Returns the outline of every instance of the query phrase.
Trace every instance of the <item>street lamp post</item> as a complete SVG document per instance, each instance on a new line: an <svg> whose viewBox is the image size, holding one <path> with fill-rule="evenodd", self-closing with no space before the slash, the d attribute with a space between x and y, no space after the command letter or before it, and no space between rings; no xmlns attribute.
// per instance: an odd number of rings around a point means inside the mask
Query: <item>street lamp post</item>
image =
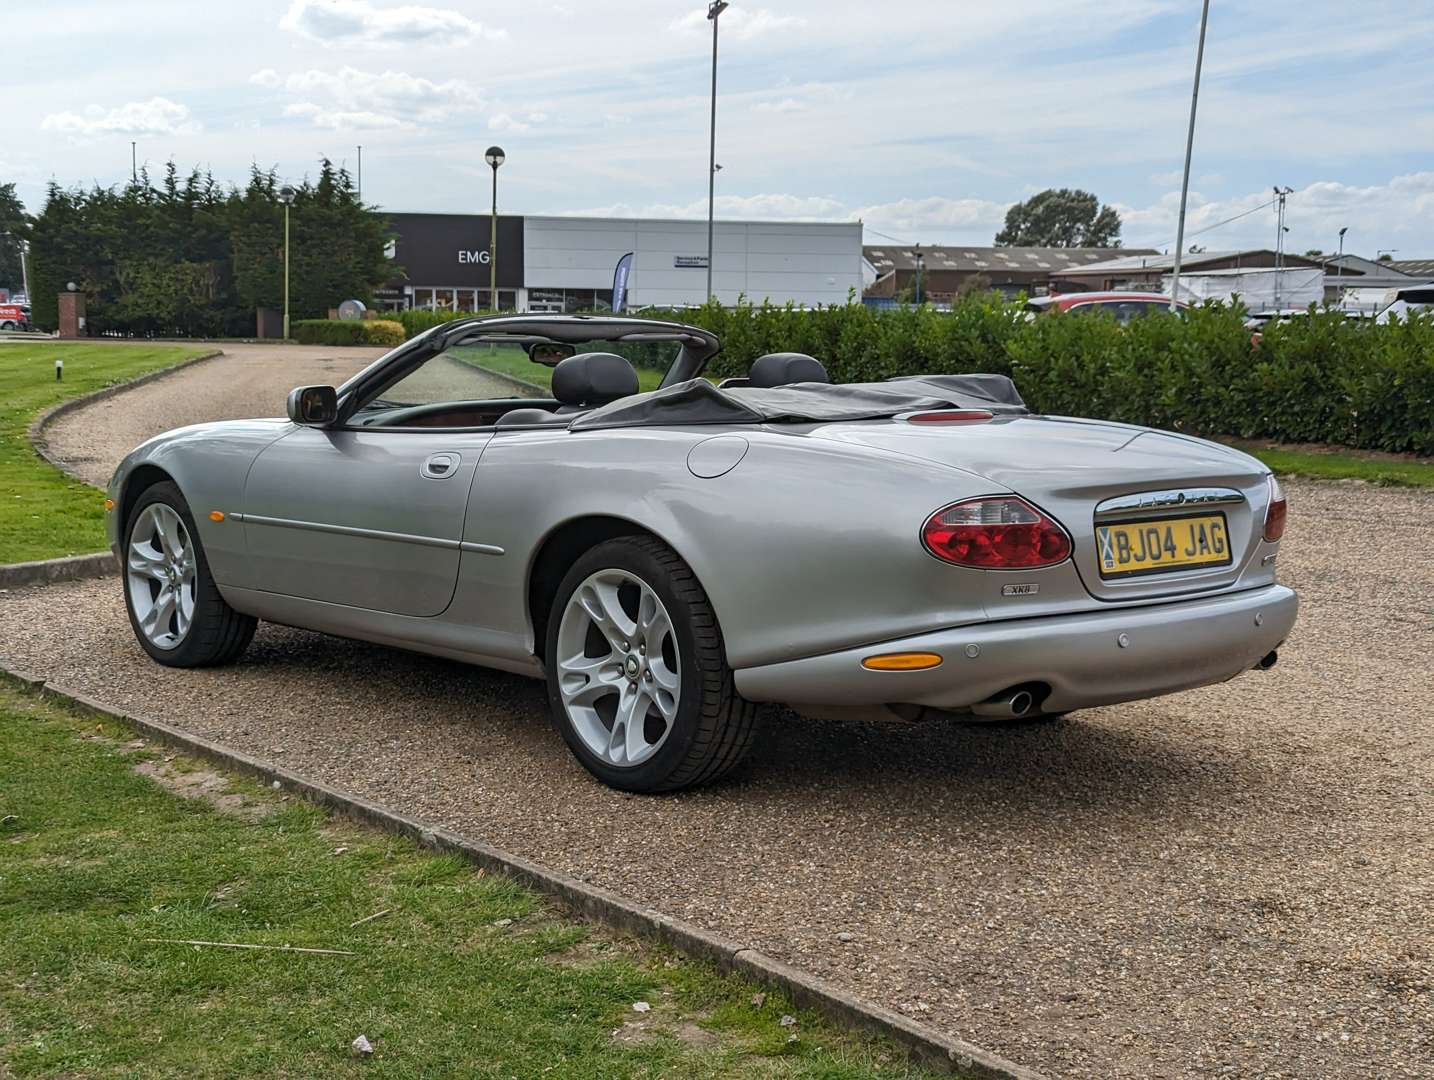
<svg viewBox="0 0 1434 1080"><path fill-rule="evenodd" d="M489 147L485 153L485 160L492 168L492 207L491 211L489 260L490 270L490 303L493 311L498 311L499 307L496 285L496 244L497 222L497 174L499 167L505 162L505 154L501 147L495 145Z"/></svg>
<svg viewBox="0 0 1434 1080"><path fill-rule="evenodd" d="M706 17L713 25L712 49L711 94L709 136L709 203L707 249L707 298L709 303L713 296L713 247L715 204L715 176L718 168L715 161L715 132L717 76L718 28L719 16L730 6L727 0L710 0Z"/></svg>
<svg viewBox="0 0 1434 1080"><path fill-rule="evenodd" d="M284 206L284 278L283 301L283 337L287 340L290 335L290 207L295 197L295 188L286 185L279 190L278 197Z"/></svg>
<svg viewBox="0 0 1434 1080"><path fill-rule="evenodd" d="M922 302L922 294L924 263L924 255L920 249L919 243L915 248L916 273L915 286L915 302L918 307Z"/></svg>
<svg viewBox="0 0 1434 1080"><path fill-rule="evenodd" d="M1172 271L1170 310L1172 314L1176 312L1181 268L1188 190L1198 98L1198 94L1209 9L1209 0L1204 0L1199 35L1189 120L1187 132L1187 143L1182 178L1182 187L1178 221L1176 246Z"/></svg>
<svg viewBox="0 0 1434 1080"><path fill-rule="evenodd" d="M1339 246L1339 252L1337 266L1337 277L1342 277L1342 257L1344 240L1348 227L1339 228L1338 234Z"/></svg>

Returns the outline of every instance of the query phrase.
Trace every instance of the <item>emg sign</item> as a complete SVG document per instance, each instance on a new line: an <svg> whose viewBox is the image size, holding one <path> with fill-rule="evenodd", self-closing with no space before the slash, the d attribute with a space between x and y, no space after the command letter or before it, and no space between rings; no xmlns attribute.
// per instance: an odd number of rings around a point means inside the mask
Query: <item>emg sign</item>
<svg viewBox="0 0 1434 1080"><path fill-rule="evenodd" d="M476 250L458 249L458 264L477 264L488 265L490 261L490 254L488 250Z"/></svg>

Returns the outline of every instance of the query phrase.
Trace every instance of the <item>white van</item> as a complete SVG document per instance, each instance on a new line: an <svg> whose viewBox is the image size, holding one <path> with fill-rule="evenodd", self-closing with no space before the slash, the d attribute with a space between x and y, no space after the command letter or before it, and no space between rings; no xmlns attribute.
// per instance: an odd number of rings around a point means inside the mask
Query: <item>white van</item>
<svg viewBox="0 0 1434 1080"><path fill-rule="evenodd" d="M1392 289L1384 296L1385 305L1376 316L1376 323L1387 324L1394 315L1402 319L1412 310L1428 310L1434 307L1434 281L1422 285Z"/></svg>

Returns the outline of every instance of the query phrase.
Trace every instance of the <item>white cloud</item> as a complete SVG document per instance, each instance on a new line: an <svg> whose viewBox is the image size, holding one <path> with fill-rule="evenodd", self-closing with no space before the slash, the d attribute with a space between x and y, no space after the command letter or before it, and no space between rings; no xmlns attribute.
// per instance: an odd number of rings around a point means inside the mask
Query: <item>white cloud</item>
<svg viewBox="0 0 1434 1080"><path fill-rule="evenodd" d="M807 20L801 16L778 15L765 8L751 9L739 6L731 8L721 16L721 32L730 35L739 41L747 41L768 35L776 31L807 26ZM671 21L668 29L685 35L710 34L705 8L696 8Z"/></svg>
<svg viewBox="0 0 1434 1080"><path fill-rule="evenodd" d="M754 111L759 112L784 113L803 111L808 107L807 103L790 97L773 102L760 102L753 106Z"/></svg>
<svg viewBox="0 0 1434 1080"><path fill-rule="evenodd" d="M838 200L820 196L803 196L773 193L748 196L719 195L715 200L716 215L726 219L787 220L830 220L847 218L851 216ZM682 204L654 203L639 205L620 203L571 211L574 215L597 216L669 218L705 218L707 214L707 200L703 198Z"/></svg>
<svg viewBox="0 0 1434 1080"><path fill-rule="evenodd" d="M130 102L109 110L93 104L86 107L83 113L65 112L48 114L41 121L41 130L80 136L93 136L107 134L143 134L192 135L202 130L202 125L191 117L188 107L161 97L153 97L144 102Z"/></svg>
<svg viewBox="0 0 1434 1080"><path fill-rule="evenodd" d="M499 113L492 116L489 120L488 125L491 130L500 131L526 131L531 126L527 123L517 120L507 113Z"/></svg>
<svg viewBox="0 0 1434 1080"><path fill-rule="evenodd" d="M1287 250L1298 252L1313 248L1334 250L1339 228L1349 226L1345 249L1370 255L1409 227L1409 222L1434 220L1434 170L1398 175L1383 183L1359 187L1330 180L1315 181L1292 191L1286 204ZM1187 208L1186 246L1195 243L1212 250L1246 247L1272 247L1275 241L1275 209L1264 205L1274 197L1268 188L1223 199L1208 199L1192 190ZM1124 225L1122 233L1127 246L1173 247L1179 208L1179 191L1168 192L1152 205L1141 207L1116 204Z"/></svg>
<svg viewBox="0 0 1434 1080"><path fill-rule="evenodd" d="M248 80L250 84L269 89L275 89L281 85L282 79L274 69L266 68L253 73Z"/></svg>
<svg viewBox="0 0 1434 1080"><path fill-rule="evenodd" d="M989 231L992 237L1002 226L1009 203L975 198L951 198L940 196L930 196L922 198L910 198L861 207L853 213L865 223L919 242L926 235L954 233L978 234ZM989 243L988 239L979 242Z"/></svg>
<svg viewBox="0 0 1434 1080"><path fill-rule="evenodd" d="M300 102L287 105L283 115L309 118L318 127L339 131L352 131L394 129L409 126L398 117L366 111L348 111L326 108L311 102Z"/></svg>
<svg viewBox="0 0 1434 1080"><path fill-rule="evenodd" d="M279 22L280 28L328 45L405 45L426 44L449 45L465 44L483 37L491 39L507 36L503 30L493 30L453 9L413 5L379 8L363 0L294 0Z"/></svg>
<svg viewBox="0 0 1434 1080"><path fill-rule="evenodd" d="M435 122L480 109L483 103L479 91L458 78L439 82L397 71L369 72L345 66L337 71L309 70L291 74L283 82L285 90L305 100L286 107L285 114L291 116L310 116L318 126L353 128L400 127ZM327 98L329 104L321 107L312 100L316 96Z"/></svg>

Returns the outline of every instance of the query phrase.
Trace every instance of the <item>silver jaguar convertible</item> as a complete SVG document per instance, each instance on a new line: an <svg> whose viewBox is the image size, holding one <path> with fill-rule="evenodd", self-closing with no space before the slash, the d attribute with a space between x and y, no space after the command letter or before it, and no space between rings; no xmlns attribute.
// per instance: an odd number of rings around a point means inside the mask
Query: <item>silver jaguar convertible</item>
<svg viewBox="0 0 1434 1080"><path fill-rule="evenodd" d="M926 375L834 386L816 358L789 352L759 357L746 377L713 384L702 372L721 344L705 329L621 316L505 316L454 320L399 347L339 387L303 386L289 394L287 418L211 423L168 432L135 449L118 467L108 492L110 542L122 562L126 603L138 642L159 663L182 667L233 662L247 647L259 618L545 678L554 719L578 760L606 784L640 792L672 790L714 779L740 762L753 740L760 703L782 703L809 715L955 716L967 720L1029 720L1216 683L1272 663L1296 616L1296 596L1274 578L1287 505L1275 478L1257 459L1210 441L1128 425L1030 413L1009 378L993 375ZM523 357L551 368L551 397L494 397L484 358ZM665 371L658 388L642 393L635 363Z"/></svg>

